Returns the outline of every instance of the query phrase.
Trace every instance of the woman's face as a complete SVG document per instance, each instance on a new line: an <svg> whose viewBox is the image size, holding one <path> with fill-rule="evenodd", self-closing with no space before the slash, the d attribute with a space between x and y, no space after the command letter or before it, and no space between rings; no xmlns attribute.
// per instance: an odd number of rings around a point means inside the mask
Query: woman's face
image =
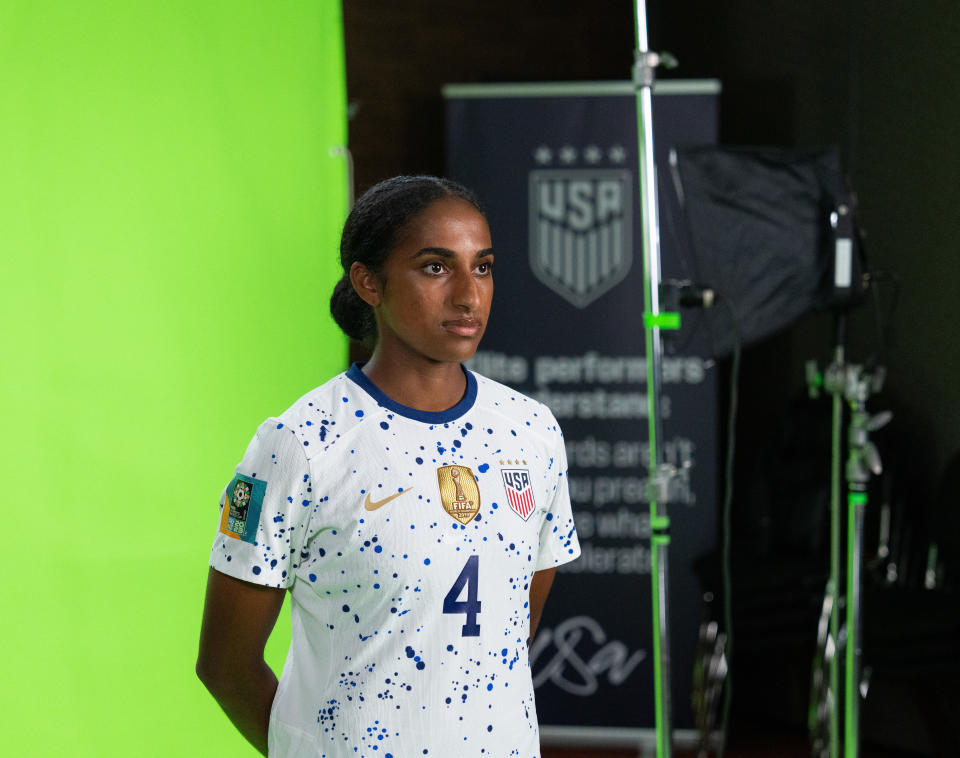
<svg viewBox="0 0 960 758"><path fill-rule="evenodd" d="M487 324L493 293L493 254L489 228L483 216L469 203L461 199L448 197L435 201L416 216L401 230L397 244L390 252L381 275L366 280L377 287L375 307L379 331L378 351L384 354L426 359L431 362L462 362L473 356Z"/></svg>

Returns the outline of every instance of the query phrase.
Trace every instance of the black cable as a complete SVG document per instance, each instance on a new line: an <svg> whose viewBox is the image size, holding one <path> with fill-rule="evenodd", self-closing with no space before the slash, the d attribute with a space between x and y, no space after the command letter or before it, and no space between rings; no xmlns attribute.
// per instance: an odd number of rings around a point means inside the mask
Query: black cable
<svg viewBox="0 0 960 758"><path fill-rule="evenodd" d="M870 287L877 332L877 339L879 344L878 353L882 356L893 344L892 333L895 313L897 308L901 287L901 279L897 273L881 270L874 270L869 273ZM892 286L892 291L886 314L882 311L880 297L880 289L878 284L889 282Z"/></svg>
<svg viewBox="0 0 960 758"><path fill-rule="evenodd" d="M725 467L725 487L722 518L721 547L721 566L723 590L723 602L724 624L726 629L725 652L727 670L721 720L721 734L718 758L723 758L726 746L730 711L733 691L732 663L734 644L732 601L731 557L730 545L731 541L731 520L734 485L735 436L738 402L738 389L741 349L741 336L735 309L728 299L719 296L718 301L725 304L730 313L734 338L730 383L730 399L728 412L727 445Z"/></svg>
<svg viewBox="0 0 960 758"><path fill-rule="evenodd" d="M865 272L864 280L866 289L870 290L869 294L872 306L876 332L877 345L875 363L882 363L887 350L893 346L893 321L899 298L901 287L901 280L899 275L895 272L869 267L870 260L867 250L866 233L857 226L856 231L858 245ZM889 283L893 286L887 313L884 315L881 303L881 292L879 284Z"/></svg>
<svg viewBox="0 0 960 758"><path fill-rule="evenodd" d="M700 285L698 262L691 224L687 213L682 181L677 163L671 158L670 171L673 187L668 189L662 173L657 174L658 190L662 198L672 189L677 204L666 203L666 209L661 208L660 217L676 245L676 260L681 270L681 278ZM672 354L683 354L698 335L702 326L705 330L711 348L716 344L710 320L701 308L694 309L689 308L684 311L683 322L681 330L682 338L669 342ZM674 215L678 210L681 218L680 224ZM666 235L661 232L661 244ZM708 282L708 287L714 283Z"/></svg>
<svg viewBox="0 0 960 758"><path fill-rule="evenodd" d="M729 311L734 338L732 358L725 469L725 486L721 532L721 563L724 625L726 629L724 652L727 664L724 694L720 725L720 743L717 758L723 758L726 745L733 689L732 660L734 643L732 601L731 557L730 553L734 463L735 459L735 434L738 403L738 389L741 351L741 334L736 311L731 302L721 292L716 291L715 302L723 304ZM668 222L677 242L678 259L685 273L696 273L696 250L677 164L672 161L671 170L679 209L685 221L683 228L687 245L694 258L692 268L687 260L682 240L671 214L667 214ZM711 347L717 345L710 319L701 316L700 323L706 328ZM684 344L688 344L696 330L692 330Z"/></svg>

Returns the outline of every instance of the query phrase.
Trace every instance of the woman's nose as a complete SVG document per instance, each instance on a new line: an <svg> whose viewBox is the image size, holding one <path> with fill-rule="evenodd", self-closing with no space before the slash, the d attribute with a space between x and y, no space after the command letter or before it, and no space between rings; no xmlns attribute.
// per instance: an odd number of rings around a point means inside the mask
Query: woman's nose
<svg viewBox="0 0 960 758"><path fill-rule="evenodd" d="M454 278L453 304L457 307L467 310L471 310L477 306L479 302L479 293L478 282L471 271L455 273Z"/></svg>

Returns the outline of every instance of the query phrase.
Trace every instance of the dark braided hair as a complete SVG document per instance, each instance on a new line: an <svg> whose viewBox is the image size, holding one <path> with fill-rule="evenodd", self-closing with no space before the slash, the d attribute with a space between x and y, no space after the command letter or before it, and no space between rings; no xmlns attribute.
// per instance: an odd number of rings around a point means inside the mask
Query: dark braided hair
<svg viewBox="0 0 960 758"><path fill-rule="evenodd" d="M334 288L330 301L331 314L344 333L350 338L371 345L376 341L377 331L373 308L359 297L350 280L350 269L354 262L362 263L373 273L380 274L390 252L398 242L402 231L411 220L434 202L445 197L459 198L467 202L482 214L478 199L470 190L448 179L430 176L398 176L379 183L368 190L357 200L344 225L340 246L340 260L344 273Z"/></svg>

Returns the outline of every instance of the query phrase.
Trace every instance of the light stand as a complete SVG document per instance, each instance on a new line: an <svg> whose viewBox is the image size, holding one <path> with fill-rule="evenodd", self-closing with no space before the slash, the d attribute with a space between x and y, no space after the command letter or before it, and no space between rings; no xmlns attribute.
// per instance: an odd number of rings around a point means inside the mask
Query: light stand
<svg viewBox="0 0 960 758"><path fill-rule="evenodd" d="M648 51L645 0L636 0L636 45L633 78L637 103L639 174L643 256L644 316L648 400L649 476L648 494L651 536L651 568L653 619L653 654L657 758L668 758L671 754L671 706L668 592L668 549L670 524L666 506L670 481L677 472L664 462L659 442L662 438L661 389L662 379L662 359L661 328L679 328L679 313L661 313L659 304L660 270L659 226L657 205L652 113L652 92L656 66L673 64L672 58Z"/></svg>
<svg viewBox="0 0 960 758"><path fill-rule="evenodd" d="M821 377L813 360L806 365L808 387L811 397L818 397L821 387L832 396L831 493L830 510L830 570L818 636L818 647L813 667L809 724L813 743L812 752L815 758L840 758L839 694L840 690L839 654L844 648L844 758L857 758L859 749L859 701L866 694L861 682L863 527L868 485L871 474L880 475L882 468L879 454L868 435L890 421L892 414L883 412L871 417L866 411L867 398L881 389L885 374L883 367L875 367L872 372L860 365L847 363L845 355L847 312L839 307L836 317L834 359ZM830 219L834 237L833 293L842 301L846 300L854 286L854 205L852 197L841 197ZM841 536L841 444L844 400L850 406L850 425L848 431L846 476L848 505L847 540L846 595L840 594ZM841 628L839 615L845 607L847 624ZM824 630L829 616L829 634ZM823 674L828 667L829 677Z"/></svg>
<svg viewBox="0 0 960 758"><path fill-rule="evenodd" d="M837 315L834 358L823 377L814 364L808 367L811 395L826 389L833 397L831 472L831 536L830 575L818 635L818 653L812 678L810 724L816 758L839 758L841 747L838 701L841 687L840 660L844 631L839 613L844 606L842 578L842 447L844 400L852 407L847 478L851 493L848 562L847 622L852 647L847 652L847 753L856 751L858 720L859 645L862 526L868 472L878 470L879 458L866 436L889 418L865 416L865 401L883 377L845 362L846 313L862 300L868 281L863 271L862 245L855 222L856 200L845 185L837 148L805 150L703 146L679 146L671 155L677 194L688 229L697 278L717 290L719 301L731 304L730 326L715 318L711 336L717 356L733 351L735 367L738 347L768 336L810 310L832 309ZM824 210L832 205L829 221L832 232L826 232ZM732 647L733 624L728 624L728 654ZM725 515L725 542L729 534Z"/></svg>
<svg viewBox="0 0 960 758"><path fill-rule="evenodd" d="M830 567L818 638L818 655L814 667L814 681L811 693L811 731L815 732L813 754L819 758L839 758L839 723L837 705L839 678L838 642L839 638L839 610L842 604L840 592L841 532L840 506L842 483L840 472L841 460L845 358L846 312L841 311L836 314L834 359L823 376L819 374L814 360L807 363L807 381L811 397L818 397L821 385L832 395L830 493ZM828 675L824 676L823 667L828 669Z"/></svg>
<svg viewBox="0 0 960 758"><path fill-rule="evenodd" d="M869 433L887 424L893 416L889 411L870 416L866 411L866 399L881 389L885 372L880 366L872 374L859 366L847 366L845 396L850 405L851 419L848 434L848 456L846 474L848 489L848 521L846 631L846 677L844 697L844 758L857 758L859 751L859 716L860 702L867 692L861 678L862 640L862 553L864 516L867 504L867 487L871 474L878 475L882 472L880 457L875 445L869 441Z"/></svg>
<svg viewBox="0 0 960 758"><path fill-rule="evenodd" d="M885 374L881 366L869 371L860 365L845 363L842 338L845 327L845 315L839 314L837 328L838 340L834 361L820 378L813 362L808 363L807 371L811 394L817 396L821 382L824 389L833 396L833 438L831 462L831 565L818 642L820 660L815 665L811 709L811 726L827 733L826 739L814 736L814 755L832 758L840 757L839 700L839 650L844 647L844 719L843 728L844 758L857 758L859 751L859 719L860 701L866 694L861 678L862 638L862 553L864 517L867 504L867 486L871 476L882 473L881 457L868 435L887 424L892 418L891 412L882 412L872 416L866 412L866 400L881 389ZM850 406L850 422L848 430L846 476L848 509L847 536L846 596L840 597L841 518L840 513L840 441L844 400ZM840 611L845 606L846 625L840 629ZM822 671L822 665L829 665L829 687ZM830 632L825 635L824 620L829 614Z"/></svg>

